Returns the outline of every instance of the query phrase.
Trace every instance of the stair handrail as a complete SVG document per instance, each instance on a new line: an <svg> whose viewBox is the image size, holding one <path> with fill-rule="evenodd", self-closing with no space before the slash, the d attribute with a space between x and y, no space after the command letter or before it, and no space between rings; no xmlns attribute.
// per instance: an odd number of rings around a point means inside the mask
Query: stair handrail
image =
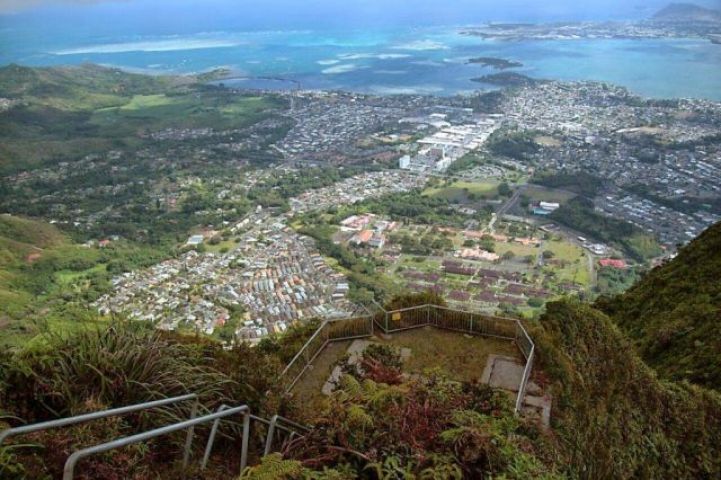
<svg viewBox="0 0 721 480"><path fill-rule="evenodd" d="M288 428L278 424L279 421L292 427L298 430L309 432L310 428L283 417L276 414L270 419L264 451L264 456L269 454L271 450L273 441L273 437L276 428L282 429L291 433L291 434L296 433Z"/></svg>
<svg viewBox="0 0 721 480"><path fill-rule="evenodd" d="M64 467L63 480L72 480L74 476L74 470L78 461L85 457L92 455L138 443L179 431L192 428L198 425L229 416L242 413L244 418L243 434L241 456L241 473L245 468L247 464L250 412L250 408L246 405L226 409L200 417L194 418L173 424L101 444L75 451L67 460Z"/></svg>
<svg viewBox="0 0 721 480"><path fill-rule="evenodd" d="M197 394L192 393L184 395L132 405L106 410L105 410L69 417L12 428L0 432L0 446L8 438L12 436L36 432L44 430L57 428L89 422L95 420L111 417L172 404L178 403L189 400L197 399Z"/></svg>
<svg viewBox="0 0 721 480"><path fill-rule="evenodd" d="M250 419L264 424L268 426L265 447L265 451L264 455L268 454L272 445L272 439L276 428L287 432L292 435L298 434L297 430L305 432L309 432L310 428L275 414L270 420L250 414ZM200 468L202 472L207 466L213 446L221 418L217 418L214 422L207 442ZM231 408L227 405L223 404L218 408L217 412L221 412ZM278 423L279 421L289 425L287 426Z"/></svg>

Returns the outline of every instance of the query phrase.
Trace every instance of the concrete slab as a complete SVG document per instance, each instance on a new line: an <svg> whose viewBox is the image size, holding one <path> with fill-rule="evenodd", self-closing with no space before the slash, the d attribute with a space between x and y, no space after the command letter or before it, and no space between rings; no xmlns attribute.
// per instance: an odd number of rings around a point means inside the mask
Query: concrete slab
<svg viewBox="0 0 721 480"><path fill-rule="evenodd" d="M494 387L514 392L518 392L525 366L519 362L516 358L499 355L489 355L488 359L481 378L482 382Z"/></svg>
<svg viewBox="0 0 721 480"><path fill-rule="evenodd" d="M542 425L547 428L550 427L550 422L552 399L550 395L539 396L525 395L523 410L526 415L530 414L538 416Z"/></svg>
<svg viewBox="0 0 721 480"><path fill-rule="evenodd" d="M334 368L321 390L322 394L328 396L332 394L338 384L343 372L341 366L335 366Z"/></svg>

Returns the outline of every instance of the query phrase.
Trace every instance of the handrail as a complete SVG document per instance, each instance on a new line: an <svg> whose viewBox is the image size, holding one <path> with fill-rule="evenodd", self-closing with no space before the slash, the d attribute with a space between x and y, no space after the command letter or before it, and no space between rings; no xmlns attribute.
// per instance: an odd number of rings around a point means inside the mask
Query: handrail
<svg viewBox="0 0 721 480"><path fill-rule="evenodd" d="M271 419L268 430L266 440L264 451L264 455L268 455L270 453L272 446L274 433L276 427L281 429L288 430L280 425L277 425L279 420L297 429L306 431L306 432L310 431L309 428L287 419L276 414Z"/></svg>
<svg viewBox="0 0 721 480"><path fill-rule="evenodd" d="M185 395L132 405L113 409L95 412L54 420L8 429L0 432L0 446L9 436L24 434L54 428L58 428L110 417L116 416L166 405L177 403L188 400L197 399L197 394L187 394Z"/></svg>
<svg viewBox="0 0 721 480"><path fill-rule="evenodd" d="M280 375L281 377L285 375L290 368L295 362L302 354L309 343L321 332L328 322L328 320L325 320L308 340L304 344L302 347L285 368Z"/></svg>
<svg viewBox="0 0 721 480"><path fill-rule="evenodd" d="M523 406L523 401L525 397L525 393L530 376L530 372L532 367L535 351L535 346L533 343L530 352L528 356L521 381L518 392L514 409L516 413L520 413Z"/></svg>
<svg viewBox="0 0 721 480"><path fill-rule="evenodd" d="M214 420L201 464L201 470L205 469L211 453L221 418L219 417ZM249 419L261 419L248 413L244 417L242 447L243 451L247 451L247 444L249 436ZM223 404L218 408L217 413L219 413L231 408L227 405ZM240 469L242 473L244 467ZM240 463L243 463L242 458Z"/></svg>
<svg viewBox="0 0 721 480"><path fill-rule="evenodd" d="M276 428L284 431L292 435L298 434L297 430L305 432L309 432L310 428L276 414L270 420L250 414L246 417L259 422L268 425L268 430L266 436L264 455L268 455L272 447L273 437ZM213 423L211 430L201 463L201 471L206 468L213 446L221 418L216 418ZM217 412L221 412L227 410L229 406L223 404L218 408ZM278 423L279 422L286 424L295 429L295 430ZM244 430L244 439L249 436Z"/></svg>
<svg viewBox="0 0 721 480"><path fill-rule="evenodd" d="M63 476L63 480L72 480L74 476L74 469L78 461L85 457L137 443L185 429L217 419L240 413L244 414L244 428L243 441L241 455L241 473L247 465L248 443L250 414L248 405L243 405L181 422L101 444L76 451L68 458L65 464Z"/></svg>

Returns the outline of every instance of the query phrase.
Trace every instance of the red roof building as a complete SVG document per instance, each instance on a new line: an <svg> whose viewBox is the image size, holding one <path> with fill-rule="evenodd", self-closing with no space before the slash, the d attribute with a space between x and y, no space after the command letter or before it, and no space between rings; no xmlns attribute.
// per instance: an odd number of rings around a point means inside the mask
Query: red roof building
<svg viewBox="0 0 721 480"><path fill-rule="evenodd" d="M610 267L618 269L624 269L628 266L624 260L618 259L605 258L600 260L599 263L602 267Z"/></svg>

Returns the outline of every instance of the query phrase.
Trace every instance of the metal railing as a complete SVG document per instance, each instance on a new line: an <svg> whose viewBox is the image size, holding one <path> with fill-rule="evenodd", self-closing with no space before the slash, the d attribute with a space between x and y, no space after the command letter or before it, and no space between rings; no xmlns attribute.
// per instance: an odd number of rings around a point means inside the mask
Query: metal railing
<svg viewBox="0 0 721 480"><path fill-rule="evenodd" d="M291 441L296 432L295 430L299 430L307 432L311 430L309 428L278 415L274 415L269 422L264 451L264 456L270 454L274 438L276 428L283 430L289 433ZM284 426L288 424L291 428Z"/></svg>
<svg viewBox="0 0 721 480"><path fill-rule="evenodd" d="M437 328L475 335L510 340L514 341L525 359L525 365L515 404L516 414L521 411L528 381L530 377L534 358L535 346L533 342L520 321L516 319L486 315L480 313L464 311L436 305L423 305L388 311L376 303L377 312L367 317L325 321L304 345L295 357L289 363L280 375L288 381L286 391L290 392L310 367L312 363L330 342L371 337L374 332L374 327L386 334L429 326Z"/></svg>
<svg viewBox="0 0 721 480"><path fill-rule="evenodd" d="M325 320L309 339L281 373L281 377L290 379L286 391L290 391L311 366L314 361L330 342L349 340L373 336L373 316L364 316L347 319L341 319Z"/></svg>
<svg viewBox="0 0 721 480"><path fill-rule="evenodd" d="M535 354L535 345L525 329L519 321L516 339L516 344L525 358L526 362L522 378L516 400L515 409L516 412L520 412L522 408L528 383L533 365Z"/></svg>
<svg viewBox="0 0 721 480"><path fill-rule="evenodd" d="M289 440L298 435L302 436L311 429L278 415L274 416L269 420L251 414L248 406L230 407L222 404L216 412L196 418L199 406L197 394L189 394L180 396L60 419L8 429L0 432L0 443L12 436L75 425L92 421L174 404L195 399L190 419L152 430L75 451L67 459L64 467L63 480L72 480L77 463L85 457L126 446L187 429L187 434L183 450L183 469L188 466L190 458L195 426L213 421L201 464L201 470L205 469L209 460L221 420L226 417L237 414L243 414L243 431L241 451L241 473L247 465L251 420L267 425L266 438L264 442L264 456L270 453L278 429L289 435Z"/></svg>
<svg viewBox="0 0 721 480"><path fill-rule="evenodd" d="M8 429L0 432L0 445L11 436L26 434L51 429L60 428L92 421L150 409L182 402L190 400L197 400L197 394L189 394L185 395L148 402L107 410L95 412L54 420ZM197 401L190 418L193 418L197 411Z"/></svg>
<svg viewBox="0 0 721 480"><path fill-rule="evenodd" d="M70 455L65 464L63 476L63 480L72 480L74 476L74 470L78 461L88 456L127 446L132 444L139 443L158 437L167 435L174 432L187 429L191 431L195 426L225 417L241 413L244 417L241 457L241 473L245 468L247 464L249 429L250 425L249 407L246 405L225 409L214 413L152 430L127 437L118 439L98 445L79 450ZM184 462L184 468L188 465Z"/></svg>

